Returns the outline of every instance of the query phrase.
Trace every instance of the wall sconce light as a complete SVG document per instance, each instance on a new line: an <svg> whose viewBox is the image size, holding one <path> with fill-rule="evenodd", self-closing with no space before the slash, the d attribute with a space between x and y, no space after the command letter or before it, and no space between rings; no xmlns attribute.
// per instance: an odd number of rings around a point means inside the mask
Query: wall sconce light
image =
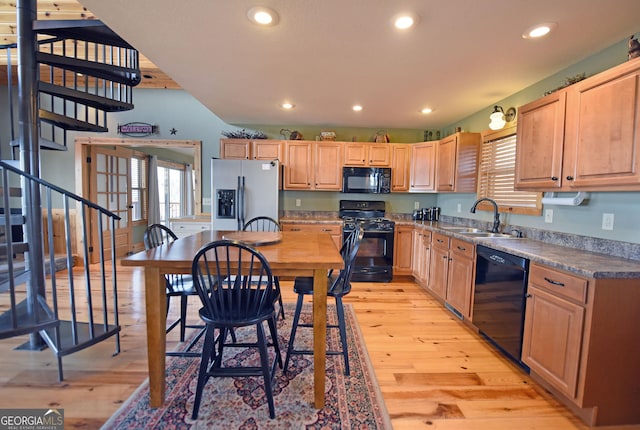
<svg viewBox="0 0 640 430"><path fill-rule="evenodd" d="M516 109L512 107L508 108L506 114L502 107L496 105L490 117L490 121L489 126L491 130L497 130L501 129L505 126L507 122L510 122L514 120L516 116Z"/></svg>

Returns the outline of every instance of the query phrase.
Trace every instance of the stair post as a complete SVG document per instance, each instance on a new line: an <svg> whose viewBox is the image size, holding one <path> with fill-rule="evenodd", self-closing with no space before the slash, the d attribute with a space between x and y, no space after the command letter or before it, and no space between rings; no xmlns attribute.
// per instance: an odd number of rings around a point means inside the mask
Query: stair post
<svg viewBox="0 0 640 430"><path fill-rule="evenodd" d="M32 30L33 24L37 17L37 0L17 0L18 53L18 85L20 160L22 171L40 178L39 162L40 158L38 119L37 117L38 107L37 83L39 78L36 57L37 46L36 35ZM35 311L37 304L37 296L45 296L44 250L42 240L42 216L39 184L32 181L23 182L23 187L26 191L22 198L26 218L25 231L25 240L30 244L26 264L32 275L27 284L27 297L29 308ZM40 349L46 345L37 332L30 334L29 349Z"/></svg>

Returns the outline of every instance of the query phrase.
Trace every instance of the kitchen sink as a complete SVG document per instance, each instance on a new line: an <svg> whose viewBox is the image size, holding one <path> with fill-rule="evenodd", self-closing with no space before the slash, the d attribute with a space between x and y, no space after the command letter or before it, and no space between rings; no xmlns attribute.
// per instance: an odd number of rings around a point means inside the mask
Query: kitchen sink
<svg viewBox="0 0 640 430"><path fill-rule="evenodd" d="M446 231L450 231L456 233L472 237L481 238L510 238L517 239L518 237L514 235L502 233L496 233L476 228L460 226L442 226L440 228Z"/></svg>
<svg viewBox="0 0 640 430"><path fill-rule="evenodd" d="M459 233L484 233L485 231L475 228L459 226L454 226L446 227L442 226L444 227L439 227L444 230L451 231Z"/></svg>

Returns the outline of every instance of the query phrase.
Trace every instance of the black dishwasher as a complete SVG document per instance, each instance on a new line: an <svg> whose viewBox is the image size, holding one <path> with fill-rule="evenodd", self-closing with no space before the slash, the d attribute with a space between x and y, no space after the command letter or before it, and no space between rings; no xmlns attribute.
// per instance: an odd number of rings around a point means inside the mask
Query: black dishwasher
<svg viewBox="0 0 640 430"><path fill-rule="evenodd" d="M521 358L525 305L529 264L529 260L524 258L490 248L482 245L477 245L477 253L473 315L473 323L481 332L488 339L514 361L528 371L527 366L522 363Z"/></svg>

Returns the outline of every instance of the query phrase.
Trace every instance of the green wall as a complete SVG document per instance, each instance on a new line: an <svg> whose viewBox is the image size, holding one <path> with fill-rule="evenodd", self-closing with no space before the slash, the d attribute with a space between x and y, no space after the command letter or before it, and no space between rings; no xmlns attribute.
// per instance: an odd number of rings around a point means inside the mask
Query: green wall
<svg viewBox="0 0 640 430"><path fill-rule="evenodd" d="M134 89L135 110L109 114L107 127L111 130L100 137L119 137L116 132L118 123L143 122L158 125L159 133L146 138L163 139L202 140L202 183L203 197L210 197L210 158L219 156L219 140L224 132L243 128L261 130L271 138L279 138L281 128L301 131L306 139L314 140L321 130L336 130L338 140L350 141L355 136L357 141L371 141L379 129L350 128L326 126L278 126L244 125L239 127L225 123L189 94L181 90ZM635 220L640 219L640 193L592 193L587 203L577 207L548 206L554 210L553 224L544 223L543 217L509 215L505 222L510 224L631 242L640 243L640 229L634 228ZM467 131L482 131L488 128L488 117L495 103L505 107L517 107L542 96L544 92L560 86L566 79L579 73L593 74L626 61L626 39L617 44L578 63L520 92L495 102L474 114L442 129L442 135L448 135L458 126ZM492 215L484 211L471 215L468 210L475 200L475 194L407 194L382 195L389 204L388 211L395 213L411 213L417 200L421 207L441 205L443 214L490 221ZM85 133L70 133L69 152L41 151L41 177L55 184L75 191L74 137ZM377 199L381 196L349 195L333 192L302 192L282 191L282 208L286 210L309 210L336 211L341 198L366 198ZM7 108L0 111L0 153L3 158L10 158L8 116ZM387 129L392 142L418 142L423 140L424 130L407 130ZM613 232L600 229L602 212L615 213L615 226ZM0 99L3 104L8 90L3 86L0 90ZM203 211L210 212L210 206L203 206ZM295 206L296 199L301 200L301 206ZM178 131L174 134L169 133L173 127ZM458 203L462 212L457 212Z"/></svg>

